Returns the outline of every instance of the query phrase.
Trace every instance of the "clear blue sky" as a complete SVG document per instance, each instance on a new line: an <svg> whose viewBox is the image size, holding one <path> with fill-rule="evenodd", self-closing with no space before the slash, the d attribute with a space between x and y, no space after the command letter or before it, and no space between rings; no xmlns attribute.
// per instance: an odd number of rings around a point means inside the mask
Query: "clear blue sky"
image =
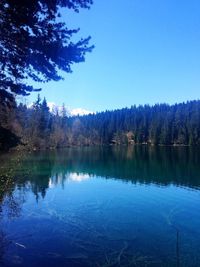
<svg viewBox="0 0 200 267"><path fill-rule="evenodd" d="M81 10L79 14L66 12L64 19L70 27L80 27L79 37L92 36L91 44L95 45L94 51L86 56L86 62L73 66L73 73L64 75L65 81L51 82L42 86L41 97L45 96L48 101L61 105L63 103L73 108L79 107L95 111L120 108L135 104L174 103L200 98L200 0L194 0L123 0L119 1L113 0L95 0L90 10ZM38 93L32 93L28 100L33 101Z"/></svg>

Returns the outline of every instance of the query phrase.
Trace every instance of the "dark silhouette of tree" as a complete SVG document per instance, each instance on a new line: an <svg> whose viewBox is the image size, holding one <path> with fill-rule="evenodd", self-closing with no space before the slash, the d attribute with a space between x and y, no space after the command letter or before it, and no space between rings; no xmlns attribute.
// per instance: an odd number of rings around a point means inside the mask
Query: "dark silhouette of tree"
<svg viewBox="0 0 200 267"><path fill-rule="evenodd" d="M28 84L27 77L37 82L47 82L51 80L58 81L63 78L59 75L59 70L66 72L71 72L71 64L82 62L85 60L85 53L91 51L94 46L89 46L90 37L74 42L71 39L73 35L77 33L80 29L69 29L65 23L58 19L61 15L61 8L71 9L78 13L80 8L89 8L93 0L3 0L0 3L0 101L3 102L13 101L15 95L28 95L30 92L40 90Z"/></svg>
<svg viewBox="0 0 200 267"><path fill-rule="evenodd" d="M15 147L19 144L21 143L20 140L20 138L15 134L5 128L4 128L0 126L0 150L8 150L13 147Z"/></svg>
<svg viewBox="0 0 200 267"><path fill-rule="evenodd" d="M18 143L14 136L20 137L22 147L30 149L50 149L72 146L107 145L128 145L139 144L162 145L200 145L200 101L193 101L172 105L162 104L151 106L146 105L137 107L126 108L118 110L101 112L84 116L75 116L71 117L68 115L64 105L60 109L55 107L54 111L50 112L45 98L42 102L39 94L37 99L31 108L21 104L11 110L3 120L2 126L12 133L10 144L13 146ZM0 149L9 146L8 133L3 128L0 128ZM0 112L7 107L0 104Z"/></svg>
<svg viewBox="0 0 200 267"><path fill-rule="evenodd" d="M137 107L125 108L120 110L108 111L95 114L91 114L84 116L78 116L72 117L68 116L64 104L61 109L55 108L55 112L50 112L45 98L42 102L39 95L37 99L30 109L21 104L12 112L9 113L9 117L5 121L5 126L13 132L17 136L21 137L21 143L25 145L25 148L33 149L60 148L71 146L100 145L126 145L139 144L162 145L200 145L200 101L192 101L185 103L171 105L163 104L151 106L146 105ZM0 142L2 148L4 147L3 143L7 141L1 137Z"/></svg>

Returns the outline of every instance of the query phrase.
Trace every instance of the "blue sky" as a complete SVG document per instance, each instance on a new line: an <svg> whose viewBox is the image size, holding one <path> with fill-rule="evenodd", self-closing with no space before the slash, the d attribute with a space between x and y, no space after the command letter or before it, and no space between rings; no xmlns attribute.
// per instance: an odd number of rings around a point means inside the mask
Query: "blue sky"
<svg viewBox="0 0 200 267"><path fill-rule="evenodd" d="M195 0L120 0L95 0L90 10L81 10L79 14L68 12L63 16L69 27L80 27L79 37L92 36L91 44L95 45L94 51L86 56L86 62L74 65L72 74L64 74L65 80L58 82L51 82L42 86L41 97L45 96L48 101L61 105L63 102L72 108L79 107L94 111L120 108L133 105L162 103L166 102L170 104L200 98L200 0ZM32 102L38 94L33 92L27 101Z"/></svg>

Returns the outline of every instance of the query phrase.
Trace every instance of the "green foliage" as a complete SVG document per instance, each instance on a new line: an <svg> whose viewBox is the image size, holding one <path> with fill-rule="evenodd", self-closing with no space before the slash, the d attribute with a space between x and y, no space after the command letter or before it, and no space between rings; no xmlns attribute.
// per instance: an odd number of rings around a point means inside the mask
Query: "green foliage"
<svg viewBox="0 0 200 267"><path fill-rule="evenodd" d="M40 90L27 84L27 78L31 79L37 82L47 82L51 80L57 81L62 79L58 71L71 72L71 64L85 61L85 53L91 51L94 46L89 46L90 37L74 42L71 39L73 35L77 33L80 29L69 29L66 24L59 19L61 16L60 12L62 8L71 9L78 13L80 8L89 8L93 0L38 0L24 1L2 0L0 3L0 102L13 101L15 95L28 95L30 92Z"/></svg>
<svg viewBox="0 0 200 267"><path fill-rule="evenodd" d="M37 99L30 109L21 104L15 109L9 110L7 123L3 125L15 135L21 138L21 144L25 144L25 148L34 149L47 149L61 148L69 146L110 145L108 144L119 145L145 144L158 145L200 145L200 101L194 101L170 106L165 104L151 106L143 106L120 109L122 110L108 111L84 116L68 117L64 104L59 112L58 107L54 112L50 112L45 98L42 102L39 95Z"/></svg>

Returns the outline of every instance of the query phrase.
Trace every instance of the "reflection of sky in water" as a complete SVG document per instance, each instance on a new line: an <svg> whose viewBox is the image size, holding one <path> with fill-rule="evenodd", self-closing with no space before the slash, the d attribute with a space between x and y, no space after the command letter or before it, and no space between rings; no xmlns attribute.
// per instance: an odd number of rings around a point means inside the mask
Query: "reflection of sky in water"
<svg viewBox="0 0 200 267"><path fill-rule="evenodd" d="M88 174L86 173L82 173L72 172L74 173L70 173L66 175L60 174L59 174L55 176L50 177L49 182L49 188L53 188L56 184L63 184L63 180L75 182L82 182L87 180L91 178L92 177Z"/></svg>
<svg viewBox="0 0 200 267"><path fill-rule="evenodd" d="M90 178L89 174L75 173L70 173L68 177L68 179L70 179L72 181L76 182L80 182L90 179Z"/></svg>
<svg viewBox="0 0 200 267"><path fill-rule="evenodd" d="M33 156L26 156L24 161L14 174L18 178L5 193L4 200L0 214L0 267L2 257L6 266L11 267L17 266L24 267L58 267L69 266L76 267L110 266L187 267L200 267L200 261L200 196L199 192L200 185L199 152L173 149L160 150L148 149L138 147L127 155L126 150L68 150L62 154L62 150L56 156L48 152Z"/></svg>
<svg viewBox="0 0 200 267"><path fill-rule="evenodd" d="M16 266L20 262L18 266L27 267L40 267L68 266L72 267L119 266L177 267L178 254L180 251L180 261L187 267L198 267L197 263L200 259L199 252L200 231L199 227L200 221L199 190L190 190L172 185L166 187L153 184L134 184L112 179L105 179L105 177L93 177L93 179L87 174L72 172L64 176L60 175L54 176L50 179L51 190L47 190L45 195L36 199L30 188L26 192L26 201L21 203L21 212L13 219L5 218L1 225L5 235L12 241L5 251L4 258L9 267ZM15 195L18 199L22 192L16 188ZM10 202L11 208L18 203ZM96 261L100 265L95 265ZM131 264L136 261L136 265Z"/></svg>

